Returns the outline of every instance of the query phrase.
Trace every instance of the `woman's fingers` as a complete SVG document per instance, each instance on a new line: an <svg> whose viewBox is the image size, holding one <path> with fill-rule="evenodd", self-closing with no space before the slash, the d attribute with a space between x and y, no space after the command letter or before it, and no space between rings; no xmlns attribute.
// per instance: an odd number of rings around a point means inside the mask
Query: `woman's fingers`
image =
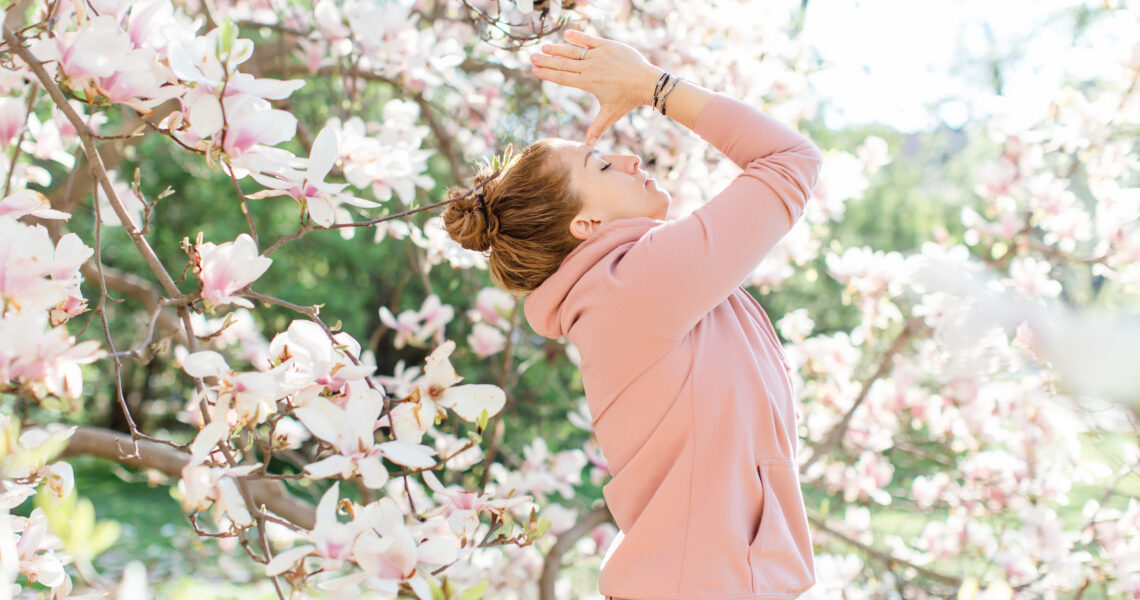
<svg viewBox="0 0 1140 600"><path fill-rule="evenodd" d="M542 47L542 51L549 55L562 57L579 61L585 47L580 45L562 44L547 44Z"/></svg>
<svg viewBox="0 0 1140 600"><path fill-rule="evenodd" d="M591 48L595 48L605 43L607 40L576 30L565 30L564 37L569 41Z"/></svg>
<svg viewBox="0 0 1140 600"><path fill-rule="evenodd" d="M555 56L550 56L539 54L531 55L532 64L539 67L576 73L581 73L581 61Z"/></svg>
<svg viewBox="0 0 1140 600"><path fill-rule="evenodd" d="M541 79L558 84L582 89L583 80L580 74L572 72L536 66L532 70L533 74Z"/></svg>

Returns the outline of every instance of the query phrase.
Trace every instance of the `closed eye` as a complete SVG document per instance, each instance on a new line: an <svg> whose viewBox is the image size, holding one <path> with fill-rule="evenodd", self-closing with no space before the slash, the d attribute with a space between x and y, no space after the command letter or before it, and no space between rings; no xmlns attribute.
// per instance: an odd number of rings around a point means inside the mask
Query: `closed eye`
<svg viewBox="0 0 1140 600"><path fill-rule="evenodd" d="M599 170L604 171L609 168L612 164L613 163L606 162L604 167L603 167Z"/></svg>

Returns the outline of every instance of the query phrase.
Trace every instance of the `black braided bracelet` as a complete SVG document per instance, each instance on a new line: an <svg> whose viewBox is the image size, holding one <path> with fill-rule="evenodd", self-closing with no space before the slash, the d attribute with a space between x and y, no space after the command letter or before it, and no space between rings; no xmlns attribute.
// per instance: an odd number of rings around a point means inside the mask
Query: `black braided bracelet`
<svg viewBox="0 0 1140 600"><path fill-rule="evenodd" d="M670 86L669 90L665 92L661 99L661 109L662 115L666 115L666 101L668 96L682 79L680 77L676 77L673 82L672 86Z"/></svg>
<svg viewBox="0 0 1140 600"><path fill-rule="evenodd" d="M652 107L656 110L659 100L659 94L669 82L671 75L667 72L665 72L658 81L658 86L655 88Z"/></svg>

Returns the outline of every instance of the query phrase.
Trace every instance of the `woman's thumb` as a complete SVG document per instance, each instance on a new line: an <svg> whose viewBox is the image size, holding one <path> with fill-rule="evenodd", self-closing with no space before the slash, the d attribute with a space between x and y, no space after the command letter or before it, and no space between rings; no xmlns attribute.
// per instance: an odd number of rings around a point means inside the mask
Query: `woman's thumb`
<svg viewBox="0 0 1140 600"><path fill-rule="evenodd" d="M596 143L602 134L604 134L617 120L613 112L603 107L587 131L586 141L587 145L592 145Z"/></svg>

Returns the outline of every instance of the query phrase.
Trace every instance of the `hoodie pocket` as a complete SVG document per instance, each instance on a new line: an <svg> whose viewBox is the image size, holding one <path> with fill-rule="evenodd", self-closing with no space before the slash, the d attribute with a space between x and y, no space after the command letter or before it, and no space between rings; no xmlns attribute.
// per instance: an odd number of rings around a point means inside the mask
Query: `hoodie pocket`
<svg viewBox="0 0 1140 600"><path fill-rule="evenodd" d="M798 479L798 470L794 460L770 458L760 460L757 467L764 495L760 521L749 549L749 559L752 571L754 592L760 593L797 595L814 585L814 560L806 513Z"/></svg>

